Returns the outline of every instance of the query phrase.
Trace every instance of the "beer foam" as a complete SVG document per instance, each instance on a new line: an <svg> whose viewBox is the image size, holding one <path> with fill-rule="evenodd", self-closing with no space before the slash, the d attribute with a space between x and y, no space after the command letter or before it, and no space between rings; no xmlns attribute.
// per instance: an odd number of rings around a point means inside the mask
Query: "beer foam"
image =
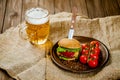
<svg viewBox="0 0 120 80"><path fill-rule="evenodd" d="M39 24L43 24L47 22L48 20L48 11L40 8L33 8L29 10L28 10L25 15L26 15L25 20L26 18L26 21L32 24L37 24L35 25Z"/></svg>

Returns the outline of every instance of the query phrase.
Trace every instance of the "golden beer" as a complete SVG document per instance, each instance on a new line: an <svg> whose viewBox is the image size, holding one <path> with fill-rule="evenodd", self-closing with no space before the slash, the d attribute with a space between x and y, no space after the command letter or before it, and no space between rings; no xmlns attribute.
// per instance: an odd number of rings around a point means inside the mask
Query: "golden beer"
<svg viewBox="0 0 120 80"><path fill-rule="evenodd" d="M39 8L35 9L37 8L33 9L32 9L27 12L26 13L26 17L25 21L26 19L26 24L27 28L26 29L27 35L31 43L36 44L42 44L46 42L49 35L50 25L49 24L48 15L48 11L47 11L43 9Z"/></svg>

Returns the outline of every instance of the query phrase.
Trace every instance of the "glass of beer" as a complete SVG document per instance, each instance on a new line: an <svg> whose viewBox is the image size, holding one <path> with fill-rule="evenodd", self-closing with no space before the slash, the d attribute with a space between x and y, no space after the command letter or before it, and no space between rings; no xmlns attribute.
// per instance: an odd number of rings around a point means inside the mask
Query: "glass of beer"
<svg viewBox="0 0 120 80"><path fill-rule="evenodd" d="M20 28L20 33L23 33L23 31L27 31L25 32L26 34L28 40L29 38L29 41L33 44L37 45L40 44L44 44L46 42L49 35L50 26L49 21L49 14L48 10L40 8L34 8L27 10L25 14L25 25L21 30Z"/></svg>

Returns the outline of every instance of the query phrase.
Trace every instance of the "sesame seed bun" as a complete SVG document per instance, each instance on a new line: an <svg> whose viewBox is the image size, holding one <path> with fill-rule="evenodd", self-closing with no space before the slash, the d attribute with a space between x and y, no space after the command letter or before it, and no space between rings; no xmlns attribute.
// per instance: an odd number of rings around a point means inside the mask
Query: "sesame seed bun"
<svg viewBox="0 0 120 80"><path fill-rule="evenodd" d="M74 49L75 48L80 48L81 46L80 47L80 42L77 40L73 38L73 39L64 38L62 39L58 42L58 45L62 47Z"/></svg>

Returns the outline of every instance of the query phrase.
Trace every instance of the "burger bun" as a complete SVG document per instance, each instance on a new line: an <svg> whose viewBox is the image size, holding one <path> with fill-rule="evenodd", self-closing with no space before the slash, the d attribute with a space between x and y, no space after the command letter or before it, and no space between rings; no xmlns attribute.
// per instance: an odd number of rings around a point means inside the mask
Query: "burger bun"
<svg viewBox="0 0 120 80"><path fill-rule="evenodd" d="M81 48L80 43L79 41L73 38L73 39L64 38L62 39L58 42L58 45L62 47L74 49L75 48Z"/></svg>

